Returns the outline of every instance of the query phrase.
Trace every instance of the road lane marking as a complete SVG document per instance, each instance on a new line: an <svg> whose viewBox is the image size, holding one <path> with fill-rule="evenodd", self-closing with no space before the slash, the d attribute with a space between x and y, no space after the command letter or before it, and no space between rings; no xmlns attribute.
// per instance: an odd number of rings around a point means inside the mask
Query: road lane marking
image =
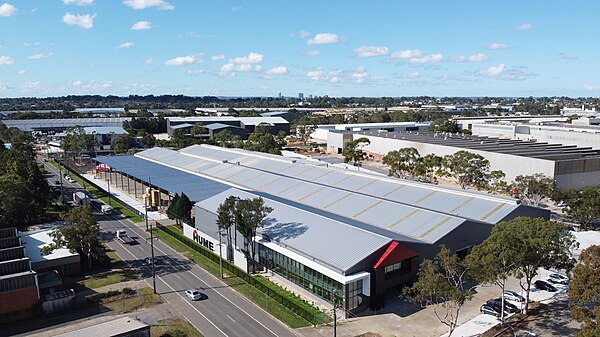
<svg viewBox="0 0 600 337"><path fill-rule="evenodd" d="M210 323L220 332L224 335L228 337L228 335L224 332L214 323L207 317L194 306L184 297L159 276L155 277L161 281L175 293L180 297L191 307ZM121 242L115 241L116 242L135 259L136 257L133 253L128 250ZM142 268L150 269L146 265ZM191 324L192 323L194 321L190 321Z"/></svg>
<svg viewBox="0 0 600 337"><path fill-rule="evenodd" d="M234 306L254 321L260 325L268 331L275 336L279 337L279 335L274 332L269 328L235 303L228 298L215 288L212 288L212 290ZM135 232L136 228L143 232L143 229L138 227L133 224L133 228L122 220L114 215L111 216L115 218L114 219L122 224L127 228ZM210 285L203 280L190 269L182 272L188 272L194 277L204 284L209 288L211 288ZM155 249L162 253L162 254L166 256L171 256L161 249L155 246ZM181 266L185 266L181 263L177 262L177 259L173 259L176 265ZM247 300L251 304L258 307L257 305ZM147 240L142 240L144 241L148 244ZM180 255L177 251L174 252Z"/></svg>
<svg viewBox="0 0 600 337"><path fill-rule="evenodd" d="M227 315L228 318L235 323L236 322L231 316Z"/></svg>

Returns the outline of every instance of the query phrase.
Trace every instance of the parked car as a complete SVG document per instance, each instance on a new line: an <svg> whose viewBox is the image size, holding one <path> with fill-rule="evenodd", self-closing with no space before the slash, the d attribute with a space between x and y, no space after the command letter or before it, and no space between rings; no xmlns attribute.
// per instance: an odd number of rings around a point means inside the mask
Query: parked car
<svg viewBox="0 0 600 337"><path fill-rule="evenodd" d="M513 304L508 302L505 299L504 304L504 311L510 313L518 313L521 311L518 307ZM496 306L497 308L501 308L502 304L502 299L500 298L495 298L497 299L492 299L487 301L488 306L489 305Z"/></svg>
<svg viewBox="0 0 600 337"><path fill-rule="evenodd" d="M556 292L557 290L553 285L545 281L541 280L536 280L534 283L535 288L551 292Z"/></svg>
<svg viewBox="0 0 600 337"><path fill-rule="evenodd" d="M203 299L205 297L204 294L203 294L196 289L194 288L192 288L185 291L186 296L192 300L193 301L195 301Z"/></svg>
<svg viewBox="0 0 600 337"><path fill-rule="evenodd" d="M486 314L491 315L496 317L500 317L501 315L501 313L499 307L492 306L492 305L485 304L480 307L480 311L482 314Z"/></svg>
<svg viewBox="0 0 600 337"><path fill-rule="evenodd" d="M60 185L61 184L59 180L55 180L54 183L56 185Z"/></svg>
<svg viewBox="0 0 600 337"><path fill-rule="evenodd" d="M561 274L556 273L552 273L548 275L547 280L552 283L564 284L568 284L570 280L569 277L566 276Z"/></svg>
<svg viewBox="0 0 600 337"><path fill-rule="evenodd" d="M152 263L157 264L157 260L156 257L149 256L145 258L145 263L151 265Z"/></svg>
<svg viewBox="0 0 600 337"><path fill-rule="evenodd" d="M516 292L509 290L505 290L503 294L504 298L511 301L520 302L525 302L525 298Z"/></svg>

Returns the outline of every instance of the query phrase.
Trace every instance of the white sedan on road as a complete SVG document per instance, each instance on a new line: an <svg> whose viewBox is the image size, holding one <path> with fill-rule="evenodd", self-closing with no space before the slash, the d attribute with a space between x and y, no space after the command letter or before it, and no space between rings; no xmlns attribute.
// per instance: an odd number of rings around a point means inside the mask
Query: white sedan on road
<svg viewBox="0 0 600 337"><path fill-rule="evenodd" d="M203 299L206 296L200 292L195 288L192 288L185 291L186 296L192 300L193 301L195 301Z"/></svg>

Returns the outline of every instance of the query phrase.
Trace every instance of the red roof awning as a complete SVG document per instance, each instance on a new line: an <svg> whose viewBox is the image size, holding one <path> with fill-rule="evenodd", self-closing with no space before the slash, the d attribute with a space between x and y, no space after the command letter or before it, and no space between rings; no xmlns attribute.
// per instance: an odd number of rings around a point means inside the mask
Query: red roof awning
<svg viewBox="0 0 600 337"><path fill-rule="evenodd" d="M378 268L385 267L410 258L417 256L418 254L401 244L394 240L374 265L374 268Z"/></svg>

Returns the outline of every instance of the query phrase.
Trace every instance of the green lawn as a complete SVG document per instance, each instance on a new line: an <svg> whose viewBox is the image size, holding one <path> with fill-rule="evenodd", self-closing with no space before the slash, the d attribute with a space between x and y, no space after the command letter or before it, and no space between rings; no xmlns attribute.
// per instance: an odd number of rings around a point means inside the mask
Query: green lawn
<svg viewBox="0 0 600 337"><path fill-rule="evenodd" d="M292 328L297 328L309 326L312 324L256 288L247 283L242 279L229 274L225 270L225 278L223 281L269 313ZM173 237L162 231L156 230L155 235L176 250L182 253L191 260L212 274L218 277L220 276L220 268L218 264L207 258L203 255L195 251ZM302 301L303 307L310 305L279 287L273 284L272 288L276 288L286 297L293 300L298 303ZM311 306L319 321L324 323L332 321L330 317L318 311L318 309ZM264 282L271 282L265 279Z"/></svg>
<svg viewBox="0 0 600 337"><path fill-rule="evenodd" d="M130 312L143 307L148 307L161 302L160 295L154 294L152 288L142 288L137 290L134 294L128 295L121 294L102 300L102 304L116 312L121 313Z"/></svg>
<svg viewBox="0 0 600 337"><path fill-rule="evenodd" d="M66 174L68 174L78 182L81 186L85 186L86 190L90 192L95 198L99 199L106 204L110 204L116 212L120 213L126 218L135 223L144 221L143 218L135 214L127 208L122 205L117 201L113 198L109 199L108 194L104 191L97 188L88 183L84 184L84 180L78 176L65 169ZM58 163L53 160L49 162L51 162L54 166L58 167Z"/></svg>
<svg viewBox="0 0 600 337"><path fill-rule="evenodd" d="M190 324L186 321L181 319L167 319L165 320L160 320L157 325L151 325L150 330L151 337L158 337L162 336L167 333L173 336L201 337L204 336ZM183 334L177 335L175 334L175 331L179 331Z"/></svg>
<svg viewBox="0 0 600 337"><path fill-rule="evenodd" d="M109 285L137 279L137 276L132 270L127 269L123 270L110 271L102 273L95 274L83 280L78 282L78 283L87 288L92 289L98 288Z"/></svg>

